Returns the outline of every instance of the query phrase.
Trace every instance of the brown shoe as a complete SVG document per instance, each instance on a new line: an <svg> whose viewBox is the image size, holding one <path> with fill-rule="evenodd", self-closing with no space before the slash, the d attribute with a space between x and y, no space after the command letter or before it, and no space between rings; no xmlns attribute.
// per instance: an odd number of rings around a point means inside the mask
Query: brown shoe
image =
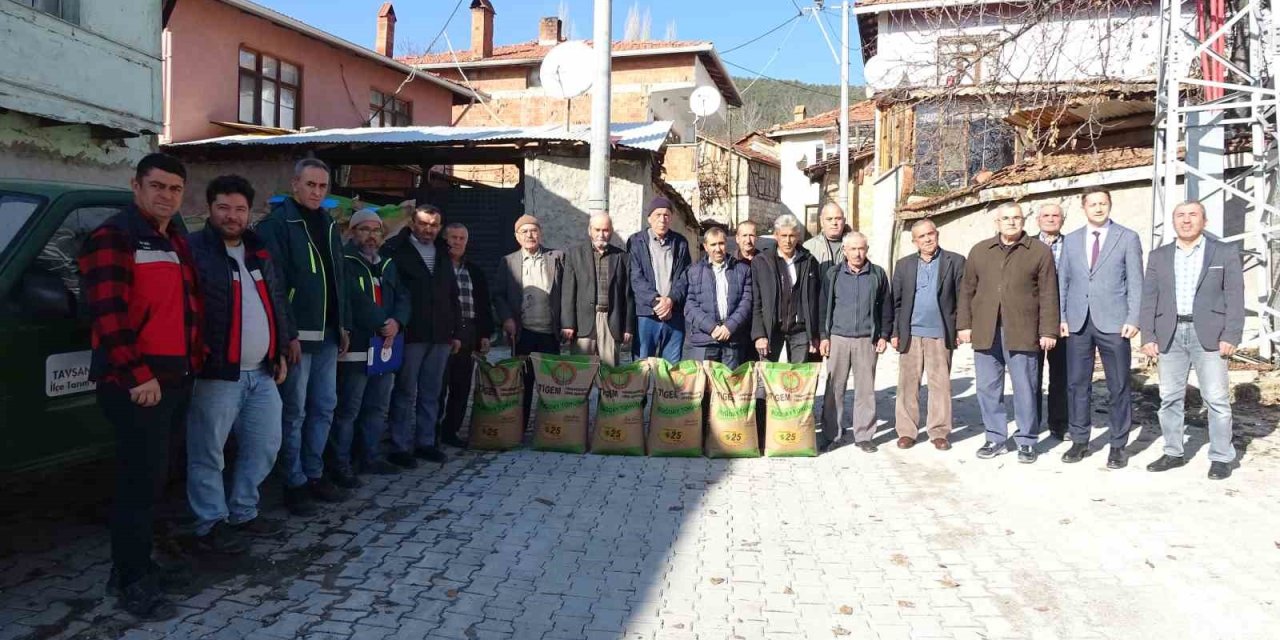
<svg viewBox="0 0 1280 640"><path fill-rule="evenodd" d="M907 437L904 436L897 439L896 445L900 449L908 449L912 447L916 444L916 439Z"/></svg>
<svg viewBox="0 0 1280 640"><path fill-rule="evenodd" d="M936 438L931 441L934 446L938 450L946 451L951 449L951 445L946 438Z"/></svg>

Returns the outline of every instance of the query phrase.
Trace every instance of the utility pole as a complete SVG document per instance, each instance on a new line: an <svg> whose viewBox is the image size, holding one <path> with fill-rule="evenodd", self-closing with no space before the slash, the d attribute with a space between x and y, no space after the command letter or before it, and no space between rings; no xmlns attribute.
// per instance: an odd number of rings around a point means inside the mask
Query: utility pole
<svg viewBox="0 0 1280 640"><path fill-rule="evenodd" d="M849 172L849 56L850 4L849 0L845 0L841 7L841 45L840 50L841 90L841 96L839 128L839 186L838 193L840 207L846 211L846 217L852 214L848 196Z"/></svg>
<svg viewBox="0 0 1280 640"><path fill-rule="evenodd" d="M592 213L609 211L609 188L611 148L610 128L611 118L611 0L594 0L593 52L597 59L596 78L592 87L593 96L590 141L589 192L588 208Z"/></svg>

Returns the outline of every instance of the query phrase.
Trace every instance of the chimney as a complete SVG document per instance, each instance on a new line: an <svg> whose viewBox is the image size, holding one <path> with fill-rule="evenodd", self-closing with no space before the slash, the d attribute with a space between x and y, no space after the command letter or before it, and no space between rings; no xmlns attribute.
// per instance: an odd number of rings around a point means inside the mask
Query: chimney
<svg viewBox="0 0 1280 640"><path fill-rule="evenodd" d="M545 17L540 20L538 41L540 45L555 45L563 41L562 30L562 21L557 17Z"/></svg>
<svg viewBox="0 0 1280 640"><path fill-rule="evenodd" d="M807 115L806 109L805 105L801 104L802 105L796 105L793 109L793 121L801 121L806 119Z"/></svg>
<svg viewBox="0 0 1280 640"><path fill-rule="evenodd" d="M394 51L394 37L396 18L392 2L384 2L379 10L377 22L376 51L383 56L393 57Z"/></svg>
<svg viewBox="0 0 1280 640"><path fill-rule="evenodd" d="M472 16L471 31L471 47L470 52L472 57L481 59L491 57L493 52L493 35L495 10L489 0L472 0L470 7Z"/></svg>

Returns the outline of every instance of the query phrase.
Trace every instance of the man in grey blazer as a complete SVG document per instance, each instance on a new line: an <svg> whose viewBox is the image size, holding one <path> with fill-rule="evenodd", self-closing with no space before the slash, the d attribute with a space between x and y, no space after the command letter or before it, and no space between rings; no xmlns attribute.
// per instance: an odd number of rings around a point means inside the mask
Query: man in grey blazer
<svg viewBox="0 0 1280 640"><path fill-rule="evenodd" d="M1063 463L1076 463L1088 455L1092 424L1092 414L1090 400L1095 354L1100 354L1110 398L1110 416L1108 469L1121 469L1127 464L1124 448L1128 443L1132 414L1129 374L1131 365L1130 338L1138 334L1138 321L1142 298L1142 248L1137 233L1110 220L1111 195L1104 187L1087 189L1081 197L1087 225L1065 236L1058 273L1061 316L1061 336L1070 338L1066 342L1069 433L1073 444L1062 457Z"/></svg>
<svg viewBox="0 0 1280 640"><path fill-rule="evenodd" d="M493 297L494 307L506 338L516 356L527 355L531 353L559 354L559 331L561 327L561 290L563 270L563 255L560 251L544 248L541 243L541 226L537 218L527 214L519 217L515 224L515 235L520 248L504 257L497 274ZM533 377L531 364L526 364L524 414L527 422L532 398Z"/></svg>
<svg viewBox="0 0 1280 640"><path fill-rule="evenodd" d="M1208 415L1210 479L1229 478L1236 453L1232 444L1232 416L1229 398L1227 359L1241 342L1244 325L1244 286L1241 256L1236 248L1204 234L1206 212L1203 204L1193 200L1176 206L1172 215L1177 241L1152 250L1147 267L1140 316L1144 355L1158 358L1161 405L1158 414L1164 439L1164 456L1147 466L1148 471L1161 472L1184 465L1184 400L1189 370L1194 366Z"/></svg>

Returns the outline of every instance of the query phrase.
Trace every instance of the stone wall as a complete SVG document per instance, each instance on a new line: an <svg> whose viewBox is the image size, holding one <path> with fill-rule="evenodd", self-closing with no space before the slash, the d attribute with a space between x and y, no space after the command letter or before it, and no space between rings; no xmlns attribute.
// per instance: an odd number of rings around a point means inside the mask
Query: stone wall
<svg viewBox="0 0 1280 640"><path fill-rule="evenodd" d="M587 241L589 185L589 158L585 156L540 155L525 160L525 212L537 216L542 223L544 244L556 248L566 248ZM616 233L622 240L643 227L644 211L650 197L651 168L649 162L613 158L610 181L610 207Z"/></svg>

